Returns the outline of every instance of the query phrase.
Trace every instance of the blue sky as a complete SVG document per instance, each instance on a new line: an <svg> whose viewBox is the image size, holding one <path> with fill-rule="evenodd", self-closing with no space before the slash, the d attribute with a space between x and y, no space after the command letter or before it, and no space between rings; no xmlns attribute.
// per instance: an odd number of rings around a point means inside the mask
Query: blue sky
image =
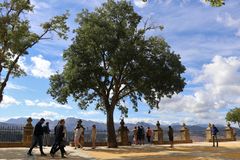
<svg viewBox="0 0 240 160"><path fill-rule="evenodd" d="M152 110L151 114L148 114L148 107L144 102L139 105L139 112L134 112L130 108L129 113L129 118L125 118L126 122L135 122L142 121L154 123L158 120L163 124L180 123L184 122L188 124L210 123L220 123L225 124L225 115L228 110L240 105L240 9L240 1L232 0L227 0L225 6L218 8L213 8L201 0L149 0L146 4L138 0L132 0L135 9L143 18L143 20L149 19L150 24L160 24L164 26L164 31L155 30L147 33L150 37L152 35L164 37L174 51L182 56L182 62L187 68L185 75L187 85L182 93L178 95L174 95L172 99L163 99L160 103L160 110ZM70 100L68 105L61 105L57 103L46 93L49 87L49 76L63 69L64 63L62 59L63 50L67 48L71 43L71 38L75 36L72 32L68 32L70 37L66 42L50 34L51 40L43 41L29 50L30 54L22 59L19 63L28 75L24 77L11 79L4 94L4 101L0 105L0 122L10 118L25 117L30 117L38 118L43 117L53 119L72 117L105 122L105 115L100 111L94 110L94 106L85 111L80 110L75 103ZM78 27L74 21L76 14L80 12L84 7L92 11L98 6L106 0L81 0L75 1L63 0L59 1L55 0L33 0L32 2L35 6L35 12L25 15L30 19L33 32L42 33L39 24L46 21L53 16L61 14L66 10L69 10L71 15L68 21L71 31L75 28ZM114 120L119 122L120 114L116 109L115 113ZM127 102L125 105L130 106Z"/></svg>

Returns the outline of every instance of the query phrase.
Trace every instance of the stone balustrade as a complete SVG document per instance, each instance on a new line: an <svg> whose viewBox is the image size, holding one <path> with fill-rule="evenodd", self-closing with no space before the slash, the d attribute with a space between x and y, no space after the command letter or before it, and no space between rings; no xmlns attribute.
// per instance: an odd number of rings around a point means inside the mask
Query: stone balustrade
<svg viewBox="0 0 240 160"><path fill-rule="evenodd" d="M32 136L34 128L32 125L32 119L33 118L29 117L25 126L24 125L23 133L23 137L21 142L17 142L11 143L12 142L6 143L0 143L0 147L29 147L31 144L32 140ZM129 130L125 124L123 118L120 123L120 126L118 130L118 144L121 145L130 145L129 138ZM164 138L163 130L160 125L159 121L157 121L156 127L153 131L153 144L167 144L168 142L169 141L164 141L163 136ZM174 139L174 143L192 143L192 141L190 137L190 132L188 128L184 122L180 130L180 139ZM231 126L229 122L224 130L225 136L225 137L218 140L221 141L236 141L236 134L234 130ZM206 141L211 142L212 140L211 128L211 124L209 124L205 131L206 137ZM103 142L97 142L97 144L101 145L105 145L107 143ZM83 142L84 147L85 146L89 146L88 145ZM80 140L83 141L85 140Z"/></svg>
<svg viewBox="0 0 240 160"><path fill-rule="evenodd" d="M219 138L218 141L236 141L236 134L234 130L231 126L229 122L228 123L225 129L224 128L225 136L224 138ZM205 132L206 132L206 141L211 142L212 142L212 133L211 131L212 127L210 126L212 126L209 122L209 126L207 128Z"/></svg>
<svg viewBox="0 0 240 160"><path fill-rule="evenodd" d="M157 121L156 127L157 128L153 130L153 143L156 144L163 144L163 130L161 129L159 121Z"/></svg>
<svg viewBox="0 0 240 160"><path fill-rule="evenodd" d="M123 126L125 125L123 118L120 123L120 126L118 130L119 136L119 141L120 145L130 145L128 136L129 132L129 128L128 130L127 126Z"/></svg>
<svg viewBox="0 0 240 160"><path fill-rule="evenodd" d="M192 139L191 141L190 136L189 130L184 122L183 125L180 131L181 135L181 140L187 143L192 143Z"/></svg>

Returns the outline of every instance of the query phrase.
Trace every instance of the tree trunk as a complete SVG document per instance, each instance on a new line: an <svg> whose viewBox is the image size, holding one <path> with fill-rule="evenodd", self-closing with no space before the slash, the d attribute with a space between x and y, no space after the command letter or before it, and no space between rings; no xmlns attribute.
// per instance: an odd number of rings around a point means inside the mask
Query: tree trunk
<svg viewBox="0 0 240 160"><path fill-rule="evenodd" d="M107 143L108 141L108 147L111 148L117 148L116 134L115 131L113 116L114 109L109 109L108 107L107 112L107 128L108 138Z"/></svg>
<svg viewBox="0 0 240 160"><path fill-rule="evenodd" d="M3 94L0 94L0 104L2 102L3 98Z"/></svg>
<svg viewBox="0 0 240 160"><path fill-rule="evenodd" d="M0 87L0 104L3 100L3 91L6 86L6 82L3 82Z"/></svg>

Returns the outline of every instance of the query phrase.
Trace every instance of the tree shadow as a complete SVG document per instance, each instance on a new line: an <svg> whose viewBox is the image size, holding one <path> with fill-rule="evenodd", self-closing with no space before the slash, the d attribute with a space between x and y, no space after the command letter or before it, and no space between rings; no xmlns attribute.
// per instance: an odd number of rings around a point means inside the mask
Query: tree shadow
<svg viewBox="0 0 240 160"><path fill-rule="evenodd" d="M139 159L150 160L154 159L161 160L221 160L230 160L228 159L235 160L239 160L240 158L240 147L235 147L237 148L230 147L232 148L222 146L218 147L206 146L176 146L175 148L171 149L167 146L145 146L137 147L133 146L135 147L120 147L116 149L114 149L100 148L93 151L91 150L87 150L85 151L89 151L89 155L93 157L96 157L96 159L126 159L126 160L130 159L134 160ZM114 158L111 158L111 154L112 156Z"/></svg>

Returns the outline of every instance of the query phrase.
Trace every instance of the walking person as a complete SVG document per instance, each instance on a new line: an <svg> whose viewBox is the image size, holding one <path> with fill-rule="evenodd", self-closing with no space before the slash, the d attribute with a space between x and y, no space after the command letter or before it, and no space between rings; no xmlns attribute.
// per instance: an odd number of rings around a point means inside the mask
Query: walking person
<svg viewBox="0 0 240 160"><path fill-rule="evenodd" d="M54 128L54 142L50 151L50 155L53 157L54 157L53 153L57 148L59 144L58 145L58 140L56 138L56 132L57 128L60 123L60 120Z"/></svg>
<svg viewBox="0 0 240 160"><path fill-rule="evenodd" d="M85 129L83 125L82 126L82 121L80 118L78 121L79 126L80 124L81 134L79 139L80 145L80 146L78 147L83 148L84 142L84 133Z"/></svg>
<svg viewBox="0 0 240 160"><path fill-rule="evenodd" d="M173 143L174 139L173 136L173 130L171 126L169 126L169 128L168 135L170 144L170 148L173 148Z"/></svg>
<svg viewBox="0 0 240 160"><path fill-rule="evenodd" d="M40 120L35 126L33 134L32 144L27 154L30 156L32 156L32 150L38 143L41 155L42 156L46 156L46 155L43 151L42 144L43 146L43 129L42 125L45 121L44 117L43 119L42 117Z"/></svg>
<svg viewBox="0 0 240 160"><path fill-rule="evenodd" d="M151 144L152 131L150 128L151 127L148 127L146 133L147 139L149 144L150 142Z"/></svg>
<svg viewBox="0 0 240 160"><path fill-rule="evenodd" d="M217 134L219 131L215 125L213 123L211 131L212 135L213 143L213 147L215 147L215 143L216 143L216 147L218 147L218 141Z"/></svg>
<svg viewBox="0 0 240 160"><path fill-rule="evenodd" d="M81 134L82 134L80 129L80 125L78 123L76 127L74 130L74 140L75 148L76 150L79 145L80 147L80 142L79 142Z"/></svg>
<svg viewBox="0 0 240 160"><path fill-rule="evenodd" d="M65 123L65 121L66 120L62 119L58 122L60 123L55 127L55 142L50 152L50 153L53 158L55 154L60 148L61 153L61 157L64 158L66 158L64 154L66 153L64 149L65 145L64 137L65 135L64 131L65 125L64 127Z"/></svg>
<svg viewBox="0 0 240 160"><path fill-rule="evenodd" d="M96 130L96 126L95 123L92 127L92 132L91 136L92 140L92 149L95 149L96 147L96 134L97 134Z"/></svg>
<svg viewBox="0 0 240 160"><path fill-rule="evenodd" d="M137 126L135 126L133 132L133 141L136 146L138 143L138 138L137 140L138 135L137 137L138 133L138 131Z"/></svg>
<svg viewBox="0 0 240 160"><path fill-rule="evenodd" d="M43 145L46 146L50 146L50 135L49 122L45 122L47 123L43 126Z"/></svg>

